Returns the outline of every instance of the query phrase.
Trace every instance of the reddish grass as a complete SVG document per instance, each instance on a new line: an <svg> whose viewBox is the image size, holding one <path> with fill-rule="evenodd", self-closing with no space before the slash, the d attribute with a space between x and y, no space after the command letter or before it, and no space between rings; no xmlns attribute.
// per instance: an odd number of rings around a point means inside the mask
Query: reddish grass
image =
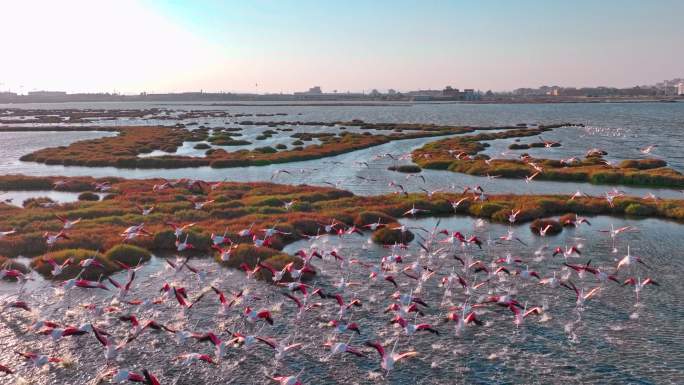
<svg viewBox="0 0 684 385"><path fill-rule="evenodd" d="M355 224L360 226L375 222L380 218L382 223L396 224L397 218L413 206L429 211L424 215L438 216L455 214L449 202L459 200L463 195L437 193L430 200L423 194L359 197L345 191L320 187L280 185L265 183L225 183L215 190L207 189L201 199L215 199L214 203L201 210L194 210L188 199L198 193L180 185L158 192L152 192L152 186L162 180L119 180L112 183L112 197L98 202L83 201L59 205L51 208L33 207L24 209L7 205L0 205L0 230L16 229L17 233L0 239L0 254L12 257L20 255L33 256L64 249L107 250L122 243L121 231L134 224L145 223L145 227L152 235L138 238L128 243L152 251L173 250L175 238L166 222L194 223L190 240L202 252L209 251L209 234L225 232L236 243L253 244L250 237L241 238L236 234L252 225L256 231L274 226L290 235L273 236L271 248L276 250L307 235L315 235L334 219L348 225ZM457 213L485 218L499 222L506 222L511 209L521 209L518 219L520 223L570 213L585 215L638 215L680 220L684 220L684 200L647 200L636 198L616 198L612 208L604 198L578 198L571 201L568 196L550 195L540 196L490 195L485 203L468 200L460 205ZM82 218L81 222L67 232L70 240L59 240L49 251L41 235L47 231L54 233L60 230L62 225L55 215L73 219ZM136 205L153 205L157 208L152 214L142 217ZM388 242L388 230L377 232L375 239L382 243ZM297 199L300 203L287 212L281 203ZM70 183L81 179L61 178ZM5 179L15 177L0 177L0 186ZM34 177L23 177L28 182Z"/></svg>

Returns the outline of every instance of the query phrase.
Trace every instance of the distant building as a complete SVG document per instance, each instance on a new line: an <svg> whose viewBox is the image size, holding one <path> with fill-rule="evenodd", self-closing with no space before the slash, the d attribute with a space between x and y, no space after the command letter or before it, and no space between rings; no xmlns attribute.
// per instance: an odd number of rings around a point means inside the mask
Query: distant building
<svg viewBox="0 0 684 385"><path fill-rule="evenodd" d="M468 101L478 100L480 99L480 95L473 89L464 89L462 93L462 99Z"/></svg>
<svg viewBox="0 0 684 385"><path fill-rule="evenodd" d="M455 89L450 86L446 86L442 92L442 96L447 97L453 98L457 98L460 97L460 93L459 89Z"/></svg>
<svg viewBox="0 0 684 385"><path fill-rule="evenodd" d="M30 91L29 93L28 91L28 96L37 97L49 97L62 96L66 96L67 94L66 92L60 91Z"/></svg>
<svg viewBox="0 0 684 385"><path fill-rule="evenodd" d="M680 82L677 87L677 94L681 96L684 95L684 82Z"/></svg>
<svg viewBox="0 0 684 385"><path fill-rule="evenodd" d="M319 86L315 86L310 88L308 89L310 90L303 92L296 92L293 94L298 95L320 95L323 93L321 87Z"/></svg>

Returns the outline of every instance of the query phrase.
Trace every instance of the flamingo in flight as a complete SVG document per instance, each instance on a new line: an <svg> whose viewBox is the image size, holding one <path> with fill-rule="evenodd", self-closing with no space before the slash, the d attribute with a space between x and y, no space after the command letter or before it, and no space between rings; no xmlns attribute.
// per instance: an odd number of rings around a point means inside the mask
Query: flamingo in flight
<svg viewBox="0 0 684 385"><path fill-rule="evenodd" d="M429 212L429 210L419 209L415 208L415 204L413 204L411 209L406 211L403 215L405 216L409 215L414 216L417 214L425 212Z"/></svg>
<svg viewBox="0 0 684 385"><path fill-rule="evenodd" d="M59 239L71 240L70 239L64 231L60 231L59 233L53 234L46 232L44 233L43 237L45 240L48 247L51 247L56 244Z"/></svg>
<svg viewBox="0 0 684 385"><path fill-rule="evenodd" d="M386 352L385 348L378 342L372 341L367 341L366 345L375 349L378 353L380 357L381 363L381 368L385 370L387 374L393 369L395 364L400 361L408 358L415 357L418 353L415 351L409 351L401 353L395 353L395 351L398 339L391 352Z"/></svg>
<svg viewBox="0 0 684 385"><path fill-rule="evenodd" d="M74 220L70 220L66 218L59 215L55 215L58 220L62 222L63 226L63 230L67 230L71 229L83 219L80 218Z"/></svg>

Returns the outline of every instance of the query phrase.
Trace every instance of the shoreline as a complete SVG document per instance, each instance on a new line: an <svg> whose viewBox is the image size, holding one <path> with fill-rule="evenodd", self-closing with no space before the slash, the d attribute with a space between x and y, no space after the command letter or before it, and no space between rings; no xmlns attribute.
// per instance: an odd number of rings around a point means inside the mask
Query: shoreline
<svg viewBox="0 0 684 385"><path fill-rule="evenodd" d="M420 105L442 104L455 105L524 105L547 104L630 104L653 103L684 103L684 97L674 97L672 98L636 98L632 99L610 98L597 100L587 99L567 99L559 100L555 99L521 100L503 100L499 99L493 100L465 101L420 101L406 100L379 102L371 100L367 102L349 101L314 102L306 101L285 103L274 100L255 101L248 100L226 103L206 101L186 100L169 101L165 100L124 100L120 99L102 100L52 100L22 101L14 102L0 101L0 105L10 108L17 108L22 105L47 104L92 103L130 103L149 104L161 106L189 105L193 106L216 107L338 107L406 107Z"/></svg>

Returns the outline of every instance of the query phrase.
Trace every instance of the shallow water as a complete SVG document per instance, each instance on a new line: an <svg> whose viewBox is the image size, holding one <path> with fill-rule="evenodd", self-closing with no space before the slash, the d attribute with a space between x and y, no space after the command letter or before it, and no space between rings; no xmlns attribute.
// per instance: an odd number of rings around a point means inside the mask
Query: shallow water
<svg viewBox="0 0 684 385"><path fill-rule="evenodd" d="M36 191L14 191L0 192L0 201L16 206L23 207L23 202L31 198L48 198L58 204L76 202L80 193L76 192L69 192L50 190L38 190ZM101 197L105 194L98 193L97 195Z"/></svg>
<svg viewBox="0 0 684 385"><path fill-rule="evenodd" d="M533 235L525 225L513 228L526 246L516 243L484 245L484 251L473 248L455 253L487 261L511 253L525 260L518 268L538 271L544 277L561 270L563 258L546 255L540 261L532 252L545 244L553 246L577 243L581 237L583 256L568 261L579 264L591 259L593 265L608 269L624 252L627 244L650 265L650 269L633 269L633 275L658 277L661 287L646 287L641 294L641 306L636 307L633 289L608 282L597 298L589 300L581 311L576 310L571 290L540 288L536 283L509 278L466 296L461 288L454 288L449 297L438 285L441 276L455 270L474 281L474 275L461 272L461 265L451 257L436 260L432 266L441 269L417 291L416 282L395 271L402 294L412 292L429 303L425 315L410 322L429 322L441 332L440 336L419 333L410 338L387 325L392 316L382 313L395 289L388 282L367 280L368 271L356 264L344 269L347 281L360 283L345 290L345 300L355 297L363 300L363 307L348 315L363 330L360 336L345 335L339 339L356 346L374 338L391 345L399 337L398 351L418 350L419 356L401 363L384 379L375 352L364 348L367 358L337 356L328 362L322 342L333 335L323 322L338 316L335 300L323 300L323 308L309 310L297 322L294 305L270 285L246 280L241 272L222 269L207 259L193 259L190 264L208 272L207 280L227 292L247 288L264 299L254 305L272 309L276 325L252 327L239 320L238 309L225 316L217 316L218 302L212 292L183 315L172 300L146 311L124 305L122 314L133 313L142 319L154 319L173 327L199 331L214 330L227 339L227 330L251 331L280 339L292 334L289 341L305 344L301 350L289 354L276 365L271 350L260 343L245 350L232 347L218 370L207 363L185 368L172 359L181 352L213 353L211 346L191 341L180 347L168 333L145 333L124 349L117 366L133 369L148 368L165 383L248 384L267 384L266 374L292 374L304 369L302 381L309 384L362 383L397 384L442 384L446 377L455 383L540 383L561 382L575 384L594 382L613 383L677 384L684 374L681 353L684 348L682 313L678 298L684 288L677 271L684 266L683 256L670 253L683 227L659 220L618 220L599 216L591 219L593 225L543 239ZM10 310L2 315L4 353L0 353L0 362L13 364L23 377L30 377L37 383L61 384L69 377L73 383L89 383L103 366L102 348L91 335L65 338L53 344L49 337L21 332L30 322L22 311ZM120 340L128 333L129 325L116 319L118 314L95 316L78 307L83 302L109 303L110 293L74 289L63 297L55 297L52 285L36 277L25 297L38 311L38 318L71 323L96 322ZM493 306L476 310L485 326L468 326L457 336L453 324L440 324L447 307L469 298L472 303L491 293L503 293L513 288L517 291L517 299L528 306L546 305L545 317L530 316L516 328L511 311ZM201 288L196 278L185 271L176 275L164 267L163 260L155 258L138 272L130 298L153 298L164 281L185 286L193 299ZM367 236L322 237L312 244L321 251L336 249L344 258L376 263L391 251L368 243ZM48 372L30 369L15 357L10 349L32 349L56 355L70 355L74 368L55 367ZM495 224L477 226L473 218L443 218L439 227L493 239L507 232L507 226ZM313 262L320 272L316 286L330 292L338 291L332 285L340 279L340 266L328 258ZM608 228L611 223L616 226L633 225L640 231L626 234L619 240L619 253L612 253L609 238L595 230ZM417 260L420 251L414 244L409 250L400 252L405 260L400 269ZM581 287L592 288L599 285L591 275L580 279L573 272L571 280ZM403 220L405 225L432 228L436 219ZM0 283L3 301L16 291L16 284ZM303 241L288 246L285 250L290 253L313 245ZM113 276L120 281L125 280L125 272Z"/></svg>
<svg viewBox="0 0 684 385"><path fill-rule="evenodd" d="M684 151L684 103L642 103L620 104L591 104L515 105L419 104L398 107L380 106L369 107L347 106L317 107L305 106L253 106L225 107L185 104L168 104L163 107L175 109L224 110L234 113L284 112L288 116L236 118L200 118L193 121L210 126L232 126L233 121L245 120L262 121L282 120L293 121L330 121L360 119L371 122L414 122L444 124L467 124L487 126L508 125L520 123L546 123L569 122L587 124L587 128L565 127L543 135L543 139L560 140L564 144L560 148L524 150L534 155L558 158L581 156L590 148L597 147L607 150L609 160L645 157L637 150L651 144L658 144L652 154L667 160L674 169L684 170L682 158ZM369 195L381 194L389 191L387 185L392 180L403 185L408 191L433 190L453 186L482 185L490 193L510 192L519 193L557 193L572 194L578 189L592 195L602 195L609 187L575 183L538 181L528 185L520 181L496 180L433 170L424 170L425 183L420 179L405 180L407 175L389 172L385 168L395 163L387 158L375 160L378 155L389 153L396 155L405 154L436 138L428 138L398 141L325 159L276 165L230 169L213 169L209 167L167 170L157 169L122 170L109 167L100 168L51 166L17 160L22 155L48 145L63 145L78 138L84 139L93 133L59 133L68 136L68 140L50 144L51 134L38 135L41 142L34 145L31 141L14 141L7 136L14 133L0 133L0 138L12 151L3 150L0 171L7 173L21 173L29 175L100 176L123 176L131 178L196 178L214 181L226 179L240 181L269 181L277 169L286 169L293 173L289 177L284 174L275 180L281 183L333 184L358 194ZM160 105L137 103L101 103L75 104L27 105L31 108L134 108L160 107ZM485 152L500 158L505 151L507 157L516 156L524 151L508 151L507 146L515 139L490 141L492 147ZM680 198L679 191L620 187L630 195L643 196L650 190L660 197ZM255 135L268 127L255 128L247 126L244 131ZM182 151L196 155L202 154L187 144ZM285 132L270 139L273 143L289 136ZM311 127L294 127L298 131L316 131ZM521 138L522 143L537 141L537 138ZM367 162L368 167L356 162Z"/></svg>

